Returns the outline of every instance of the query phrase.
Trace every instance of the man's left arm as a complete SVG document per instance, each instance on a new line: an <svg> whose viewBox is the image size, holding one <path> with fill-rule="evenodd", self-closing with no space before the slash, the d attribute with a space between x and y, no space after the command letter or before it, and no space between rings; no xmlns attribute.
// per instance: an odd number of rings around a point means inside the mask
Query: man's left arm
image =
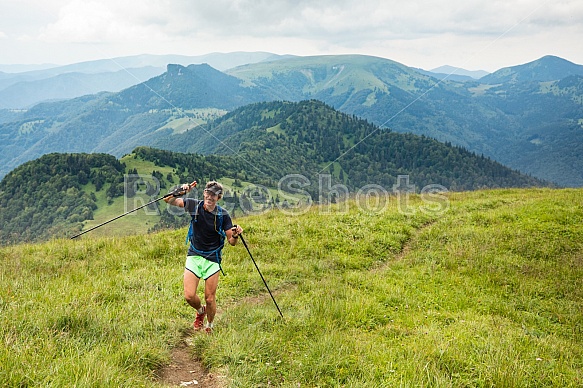
<svg viewBox="0 0 583 388"><path fill-rule="evenodd" d="M230 245L235 246L237 243L239 236L243 231L243 229L238 225L234 225L229 229L225 231L227 237L227 241L228 241Z"/></svg>

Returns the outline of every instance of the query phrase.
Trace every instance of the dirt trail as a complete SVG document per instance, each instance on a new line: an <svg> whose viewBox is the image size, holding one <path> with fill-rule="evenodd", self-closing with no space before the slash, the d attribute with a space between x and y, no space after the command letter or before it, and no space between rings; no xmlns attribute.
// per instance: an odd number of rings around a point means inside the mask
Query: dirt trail
<svg viewBox="0 0 583 388"><path fill-rule="evenodd" d="M172 351L170 364L161 369L158 381L161 383L171 387L189 387L220 388L226 386L225 376L218 375L211 373L203 367L202 363L193 356L191 337L194 335L208 335L204 333L196 333L189 331L185 336L182 342L175 348Z"/></svg>
<svg viewBox="0 0 583 388"><path fill-rule="evenodd" d="M415 229L409 237L403 244L400 251L391 260L387 260L372 268L370 272L377 272L381 271L385 269L392 264L403 259L411 252L412 246L418 239L419 235L435 224L438 220L431 220L418 227L420 228Z"/></svg>
<svg viewBox="0 0 583 388"><path fill-rule="evenodd" d="M192 336L208 334L201 332L195 332L191 329L184 333L183 339L179 345L172 350L171 359L170 364L166 366L159 371L159 377L158 381L171 387L192 387L215 388L221 388L227 386L227 381L226 376L209 372L200 361L193 356L192 347ZM218 308L217 314L219 314L233 304L237 303L252 304L250 305L261 303L270 298L267 292L256 295L248 296L236 302L233 301ZM272 293L276 296L280 293L290 289L291 287L277 290Z"/></svg>

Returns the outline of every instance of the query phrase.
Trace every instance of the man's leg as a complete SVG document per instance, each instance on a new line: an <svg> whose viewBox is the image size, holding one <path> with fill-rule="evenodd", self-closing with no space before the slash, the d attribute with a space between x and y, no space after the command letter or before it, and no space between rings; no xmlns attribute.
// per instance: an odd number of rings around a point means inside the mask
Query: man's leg
<svg viewBox="0 0 583 388"><path fill-rule="evenodd" d="M212 324L215 316L217 307L216 304L216 293L218 285L220 273L218 271L214 274L205 281L205 297L206 305L207 323Z"/></svg>
<svg viewBox="0 0 583 388"><path fill-rule="evenodd" d="M202 306L201 301L196 291L199 283L200 279L189 270L184 270L184 278L183 282L184 286L184 296L188 304L194 308L194 309L199 310Z"/></svg>

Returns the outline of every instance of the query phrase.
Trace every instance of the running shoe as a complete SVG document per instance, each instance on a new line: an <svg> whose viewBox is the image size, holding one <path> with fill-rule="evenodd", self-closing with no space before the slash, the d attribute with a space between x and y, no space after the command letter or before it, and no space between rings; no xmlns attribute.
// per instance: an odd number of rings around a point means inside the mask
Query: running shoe
<svg viewBox="0 0 583 388"><path fill-rule="evenodd" d="M206 313L206 309L204 305L202 314L197 312L195 322L194 320L193 326L195 331L198 331L202 329L204 324L204 320Z"/></svg>

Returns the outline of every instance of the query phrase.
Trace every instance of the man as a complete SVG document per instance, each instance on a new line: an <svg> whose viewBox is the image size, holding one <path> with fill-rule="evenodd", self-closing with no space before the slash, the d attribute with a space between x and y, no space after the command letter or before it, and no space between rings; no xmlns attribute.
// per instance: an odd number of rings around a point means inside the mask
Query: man
<svg viewBox="0 0 583 388"><path fill-rule="evenodd" d="M189 233L190 244L185 265L184 278L184 296L188 304L197 311L195 320L193 324L194 330L198 331L203 328L205 316L207 320L205 331L211 334L216 311L216 293L218 285L222 250L225 238L233 247L237 243L239 235L244 231L240 226L233 226L231 218L227 212L217 204L223 194L223 186L215 181L211 181L206 184L203 194L203 201L191 198L181 198L170 196L164 199L170 205L182 207L191 215L191 221ZM197 293L198 284L201 278L205 281L204 295L206 306L202 304L201 300ZM189 192L192 186L187 184L181 186L181 194Z"/></svg>

